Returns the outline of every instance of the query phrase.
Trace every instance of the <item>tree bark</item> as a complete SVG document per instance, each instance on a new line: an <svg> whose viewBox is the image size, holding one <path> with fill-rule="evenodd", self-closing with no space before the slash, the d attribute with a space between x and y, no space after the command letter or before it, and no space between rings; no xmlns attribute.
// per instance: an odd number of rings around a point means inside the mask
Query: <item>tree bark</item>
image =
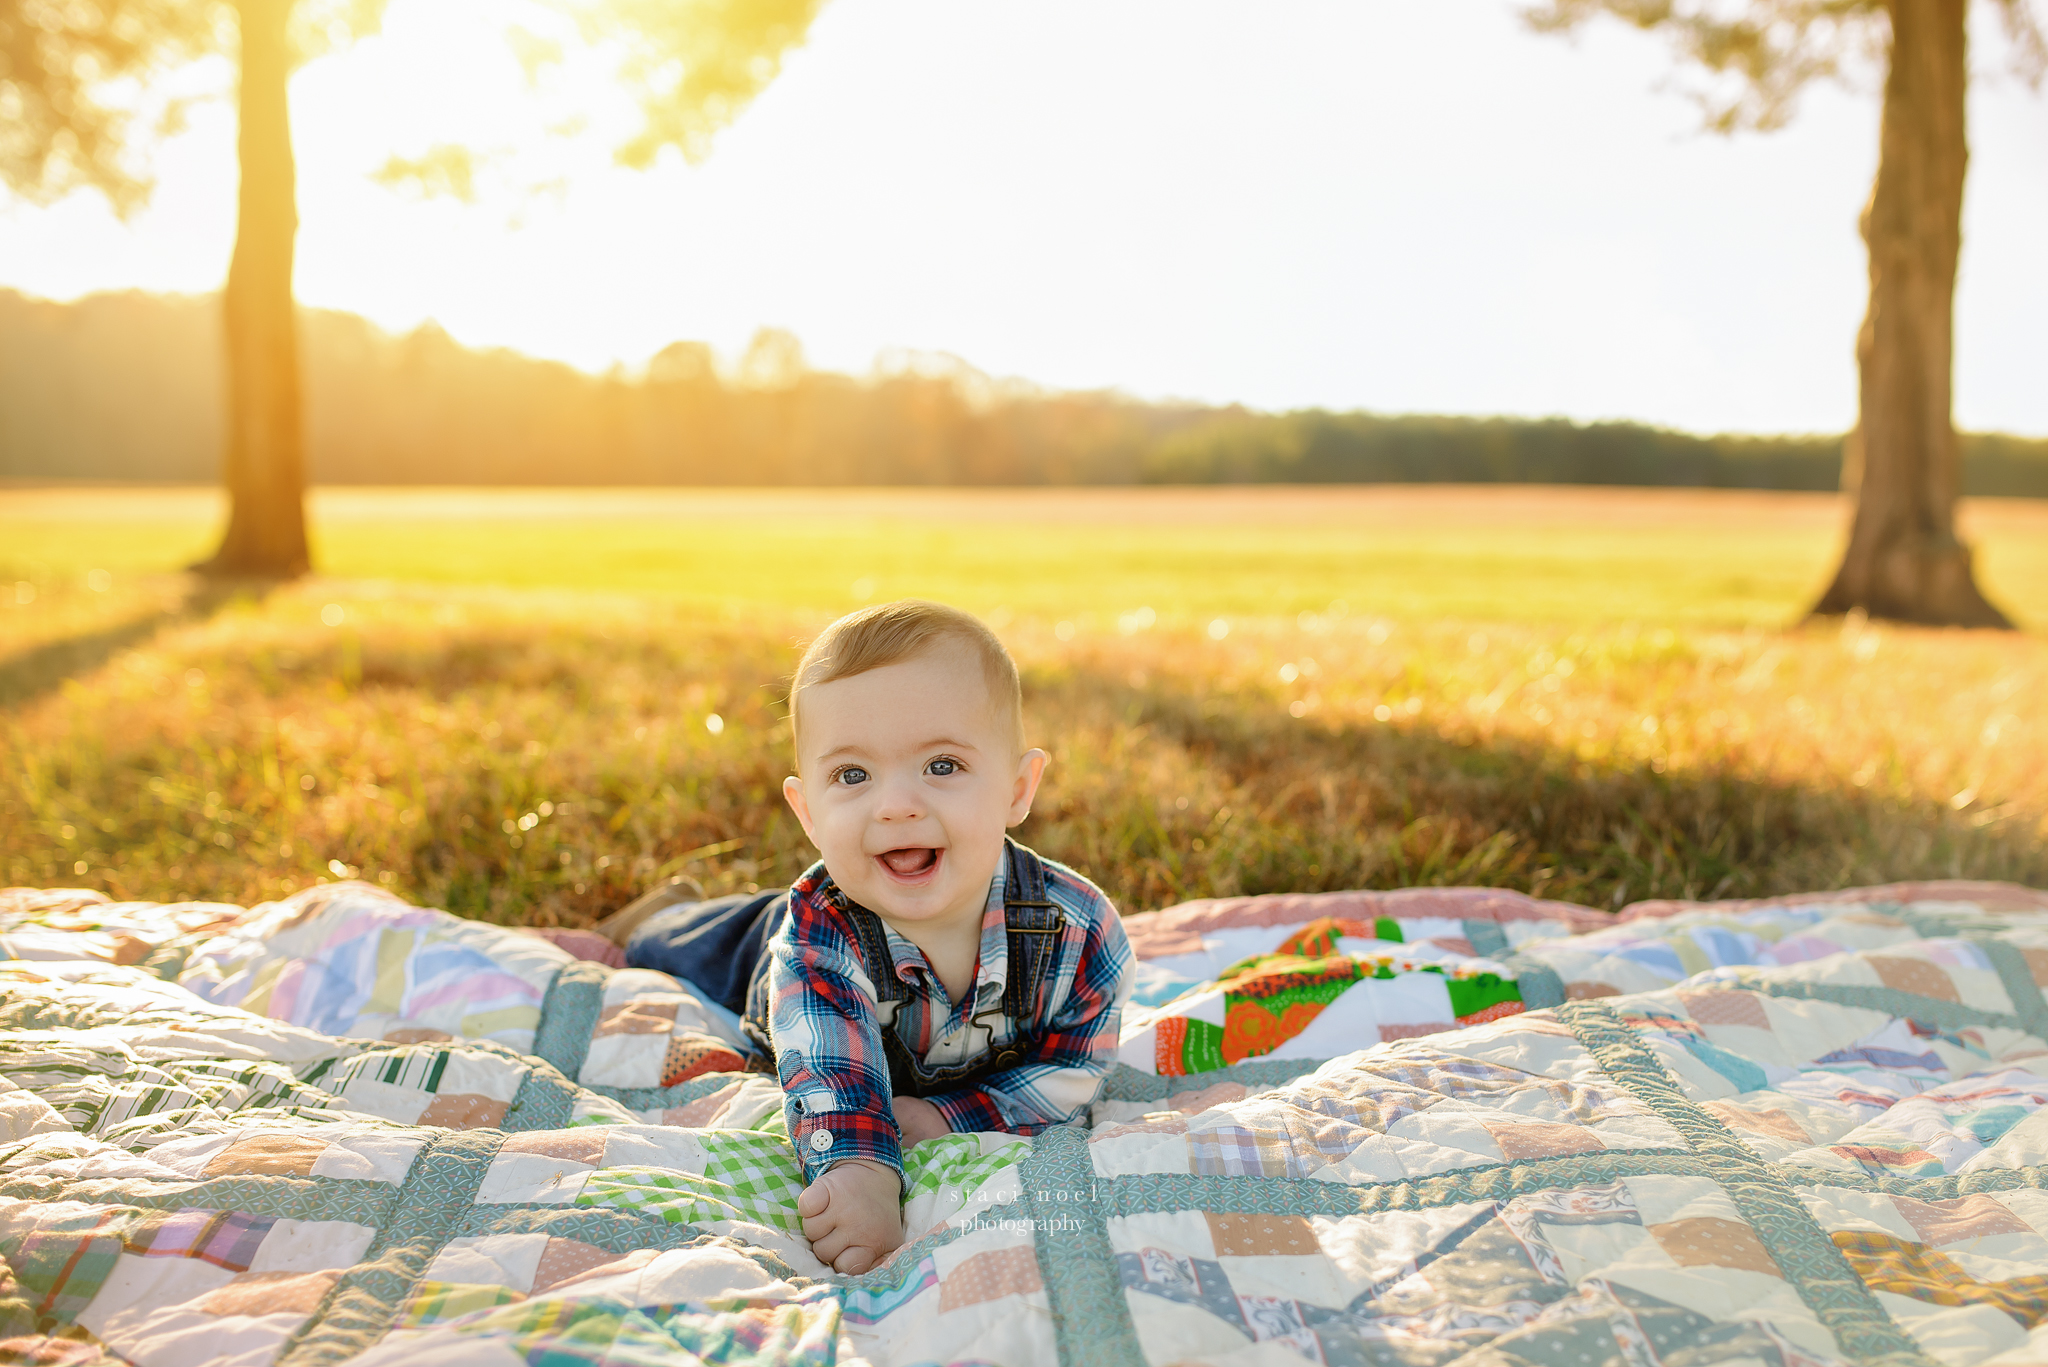
<svg viewBox="0 0 2048 1367"><path fill-rule="evenodd" d="M1955 535L1954 510L1960 482L1960 449L1952 422L1953 306L1967 150L1965 132L1967 0L1889 0L1890 60L1882 108L1879 170L1861 225L1869 256L1870 297L1858 342L1860 421L1845 445L1843 487L1857 498L1848 545L1834 581L1813 610L1823 615L1861 609L1873 616L1930 624L2009 627L2010 621L1983 597L1973 578L1970 550Z"/></svg>
<svg viewBox="0 0 2048 1367"><path fill-rule="evenodd" d="M227 412L224 478L231 502L228 527L213 557L193 568L218 575L288 577L310 569L304 511L305 463L293 273L296 229L295 172L286 89L291 67L287 30L292 0L236 0L241 39L238 152L241 172L237 236L223 299L226 344Z"/></svg>

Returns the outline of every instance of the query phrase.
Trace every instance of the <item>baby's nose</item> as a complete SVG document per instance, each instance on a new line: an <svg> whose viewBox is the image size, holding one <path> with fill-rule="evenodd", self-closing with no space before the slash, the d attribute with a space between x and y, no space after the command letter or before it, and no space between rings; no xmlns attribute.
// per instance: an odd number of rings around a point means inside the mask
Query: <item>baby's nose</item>
<svg viewBox="0 0 2048 1367"><path fill-rule="evenodd" d="M877 807L877 815L884 820L916 819L924 814L924 805L915 784L891 784L884 793L883 800Z"/></svg>

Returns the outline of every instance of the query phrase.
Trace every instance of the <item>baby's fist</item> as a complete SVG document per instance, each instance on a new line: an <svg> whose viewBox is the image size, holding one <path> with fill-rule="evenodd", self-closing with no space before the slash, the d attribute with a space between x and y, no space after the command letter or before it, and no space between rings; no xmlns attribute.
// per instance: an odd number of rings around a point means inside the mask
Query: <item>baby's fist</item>
<svg viewBox="0 0 2048 1367"><path fill-rule="evenodd" d="M869 1271L902 1243L901 1178L893 1168L868 1160L851 1160L834 1167L800 1192L797 1205L804 1233L817 1257L838 1272L851 1275Z"/></svg>

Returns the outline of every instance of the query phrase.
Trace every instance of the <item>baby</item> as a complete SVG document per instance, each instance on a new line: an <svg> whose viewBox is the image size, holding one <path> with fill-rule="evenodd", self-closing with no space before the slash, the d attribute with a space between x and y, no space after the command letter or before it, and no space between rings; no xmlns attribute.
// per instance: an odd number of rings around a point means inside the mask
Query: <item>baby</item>
<svg viewBox="0 0 2048 1367"><path fill-rule="evenodd" d="M823 858L786 891L667 907L641 922L627 942L627 963L674 973L734 1013L782 1083L789 1133L809 1179L797 1207L816 1256L842 1273L866 1272L902 1243L902 1147L957 1131L1033 1132L1082 1117L1114 1057L1133 959L1115 908L1088 880L1010 840L1004 832L1025 820L1049 757L1025 746L1017 668L1001 643L974 617L943 605L908 600L863 610L834 622L810 646L797 667L790 699L797 767L782 793Z"/></svg>

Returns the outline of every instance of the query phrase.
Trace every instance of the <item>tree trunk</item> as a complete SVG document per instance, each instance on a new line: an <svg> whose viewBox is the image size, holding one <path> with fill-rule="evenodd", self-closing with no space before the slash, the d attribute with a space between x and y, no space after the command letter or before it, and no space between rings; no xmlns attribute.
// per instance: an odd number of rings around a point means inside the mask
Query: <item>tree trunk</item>
<svg viewBox="0 0 2048 1367"><path fill-rule="evenodd" d="M309 570L304 510L305 467L293 271L296 228L295 177L287 99L290 56L286 31L292 0L236 0L241 39L238 152L241 172L237 236L224 297L228 405L223 473L232 504L226 533L212 557L194 568L220 575L290 577Z"/></svg>
<svg viewBox="0 0 2048 1367"><path fill-rule="evenodd" d="M2010 627L2008 620L1982 596L1973 578L1970 552L1954 534L1954 508L1960 481L1960 451L1952 421L1953 302L1965 168L1966 0L1889 0L1890 60L1882 110L1879 170L1861 225L1869 256L1870 300L1858 342L1860 421L1845 445L1843 486L1857 497L1848 546L1835 580L1813 610L1825 614L1861 609L1874 616L1931 624Z"/></svg>

